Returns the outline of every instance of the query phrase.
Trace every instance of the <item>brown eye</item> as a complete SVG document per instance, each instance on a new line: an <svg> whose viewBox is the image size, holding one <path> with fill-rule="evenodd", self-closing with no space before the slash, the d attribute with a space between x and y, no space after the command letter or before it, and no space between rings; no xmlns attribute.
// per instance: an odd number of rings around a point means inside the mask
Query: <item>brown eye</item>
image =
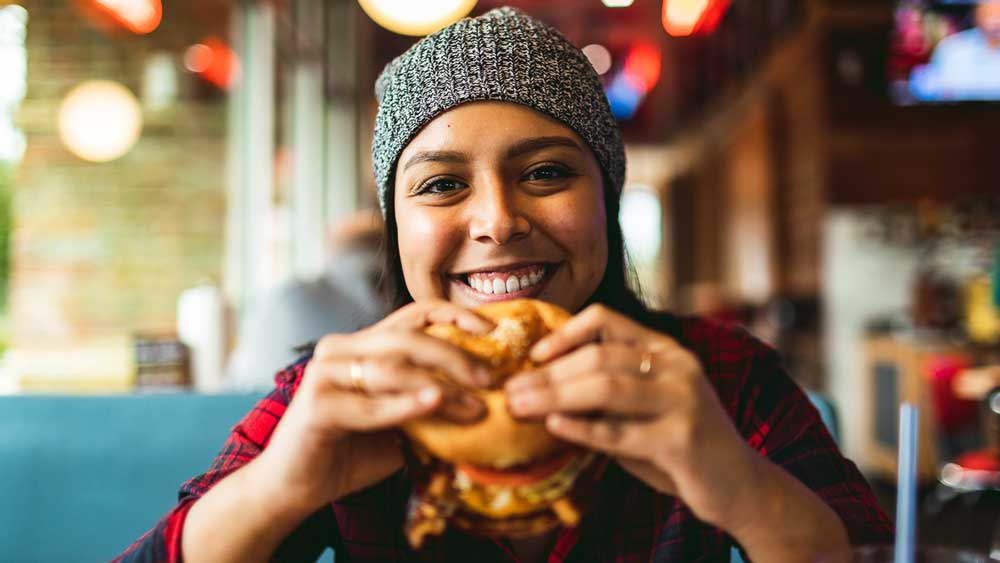
<svg viewBox="0 0 1000 563"><path fill-rule="evenodd" d="M463 183L456 180L445 178L442 178L430 181L421 186L417 193L418 195L427 193L428 194L445 194L455 191L464 187Z"/></svg>
<svg viewBox="0 0 1000 563"><path fill-rule="evenodd" d="M571 175L567 169L552 165L545 165L534 169L526 174L523 179L526 181L549 181L567 178Z"/></svg>

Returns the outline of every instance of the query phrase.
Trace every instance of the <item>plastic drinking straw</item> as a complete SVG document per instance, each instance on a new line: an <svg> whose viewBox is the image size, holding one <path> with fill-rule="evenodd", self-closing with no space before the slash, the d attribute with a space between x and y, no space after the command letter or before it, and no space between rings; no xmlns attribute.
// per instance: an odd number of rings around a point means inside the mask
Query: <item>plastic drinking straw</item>
<svg viewBox="0 0 1000 563"><path fill-rule="evenodd" d="M896 532L894 563L915 563L916 491L917 432L918 428L917 410L911 403L903 403L900 407L897 482Z"/></svg>

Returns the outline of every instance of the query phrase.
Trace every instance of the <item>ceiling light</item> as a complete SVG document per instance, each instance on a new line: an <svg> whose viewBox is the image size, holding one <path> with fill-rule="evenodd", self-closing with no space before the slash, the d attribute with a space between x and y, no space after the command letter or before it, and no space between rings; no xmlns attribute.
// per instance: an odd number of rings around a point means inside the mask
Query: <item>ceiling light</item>
<svg viewBox="0 0 1000 563"><path fill-rule="evenodd" d="M66 95L59 109L58 126L60 137L67 149L82 159L94 162L106 162L119 158L130 150L138 140L142 127L142 113L136 97L124 85L109 81L88 81L77 86Z"/></svg>
<svg viewBox="0 0 1000 563"><path fill-rule="evenodd" d="M359 0L360 5L367 15L379 25L393 32L405 35L420 36L432 33L466 16L476 4L476 0Z"/></svg>

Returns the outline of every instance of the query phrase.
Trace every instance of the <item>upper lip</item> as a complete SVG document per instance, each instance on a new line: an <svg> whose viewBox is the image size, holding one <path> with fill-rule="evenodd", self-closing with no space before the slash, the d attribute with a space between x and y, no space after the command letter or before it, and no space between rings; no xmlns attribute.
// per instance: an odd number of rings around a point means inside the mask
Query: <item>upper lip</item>
<svg viewBox="0 0 1000 563"><path fill-rule="evenodd" d="M486 266L470 270L462 271L451 274L457 276L469 275L477 273L506 272L512 271L523 268L533 266L546 266L552 263L543 261L525 261L507 264Z"/></svg>

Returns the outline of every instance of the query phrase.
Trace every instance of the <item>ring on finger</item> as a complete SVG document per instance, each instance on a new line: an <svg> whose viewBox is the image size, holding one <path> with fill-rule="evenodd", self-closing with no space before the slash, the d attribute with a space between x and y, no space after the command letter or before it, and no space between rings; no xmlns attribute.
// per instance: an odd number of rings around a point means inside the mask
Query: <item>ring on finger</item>
<svg viewBox="0 0 1000 563"><path fill-rule="evenodd" d="M353 360L350 365L349 374L352 391L365 395L370 393L366 384L363 365L359 360Z"/></svg>
<svg viewBox="0 0 1000 563"><path fill-rule="evenodd" d="M650 377L652 372L653 352L648 349L643 351L640 361L639 372L642 377Z"/></svg>

